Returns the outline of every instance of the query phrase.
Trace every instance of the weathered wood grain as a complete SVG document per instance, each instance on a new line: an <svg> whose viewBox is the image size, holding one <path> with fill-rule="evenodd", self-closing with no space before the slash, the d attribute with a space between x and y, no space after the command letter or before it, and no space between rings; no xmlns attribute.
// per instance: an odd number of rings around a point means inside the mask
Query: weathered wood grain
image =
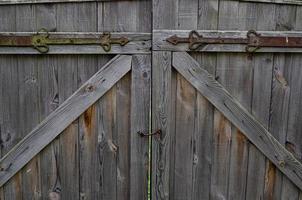
<svg viewBox="0 0 302 200"><path fill-rule="evenodd" d="M0 184L1 186L30 160L34 156L38 153L51 141L65 129L73 121L78 118L80 114L86 110L90 106L118 81L123 76L131 69L131 56L117 56L111 61L88 81L59 107L56 111L51 114L42 122L29 134L8 153L1 159L0 164L2 168L0 175Z"/></svg>
<svg viewBox="0 0 302 200"><path fill-rule="evenodd" d="M112 45L112 48L110 52L106 52L100 45L49 45L49 52L46 54L143 54L150 53L151 43L151 35L152 34L148 33L123 32L119 33L112 33L112 38L125 37L131 41L124 46L116 45ZM100 37L103 33L91 32L68 32L61 33L55 32L50 33L50 37L63 38L96 38ZM0 47L0 54L41 54L35 49L31 47ZM0 35L23 36L35 34L35 32L19 33L21 32L1 32ZM88 26L86 21L83 21L83 24L87 24L84 26ZM68 19L65 23L70 24Z"/></svg>
<svg viewBox="0 0 302 200"><path fill-rule="evenodd" d="M190 30L153 30L153 51L191 51L188 46L188 44L182 44L174 45L166 41L166 39L174 35L181 37L188 37ZM245 45L235 44L230 45L228 44L208 44L194 51L197 52L246 52ZM242 38L246 38L247 31L224 31L218 30L220 31L206 30L198 30L198 33L206 37L221 37ZM266 36L287 36L300 37L302 36L302 32L296 31L258 31L261 35ZM302 52L302 48L274 48L264 47L259 49L254 53L273 52L295 52L299 53Z"/></svg>
<svg viewBox="0 0 302 200"><path fill-rule="evenodd" d="M68 126L62 133L58 139L57 154L58 180L56 184L56 189L52 191L58 195L63 199L69 199L80 200L80 182L79 173L80 169L79 162L79 121L78 119L69 124ZM59 97L59 103L62 104L67 99L79 88L78 81L78 56L67 55L65 56L59 56L55 59L57 60L58 72ZM80 31L81 26L79 24L85 15L80 16L79 9L80 4L58 4L56 7L56 25L57 23L56 31ZM69 162L64 162L67 157Z"/></svg>
<svg viewBox="0 0 302 200"><path fill-rule="evenodd" d="M275 30L278 31L295 31L300 29L296 29L296 16L297 6L293 5L283 5L281 6L276 6L275 13L275 19L276 23ZM287 177L283 176L281 192L281 199L287 198L288 196L292 196L293 199L297 199L299 195L299 191L297 188ZM281 54L281 56L278 60L284 59L284 64L292 67L295 68L294 66L299 65L300 61L294 56L287 54L284 58ZM291 114L289 114L288 117L287 124L286 126L288 127L286 133L284 133L284 137L286 137L286 142L282 144L287 147L290 151L296 155L300 158L298 154L295 154L296 152L292 150L289 146L291 140L287 136L291 134L296 135L297 133L290 132L289 126L291 120L289 118ZM291 80L291 76L287 76L290 71L292 68L285 68L290 70L289 71L285 70L285 77L287 77L288 82L289 81ZM278 55L275 55L275 59L278 58ZM294 97L289 97L292 98L296 98ZM292 86L291 84L290 87Z"/></svg>
<svg viewBox="0 0 302 200"><path fill-rule="evenodd" d="M0 5L11 4L27 4L46 3L56 3L73 2L101 2L114 1L118 1L116 0L2 0L0 3ZM286 4L298 4L298 5L302 4L299 0L238 0L241 1L247 1L263 3L269 3ZM122 0L118 0L120 1Z"/></svg>
<svg viewBox="0 0 302 200"><path fill-rule="evenodd" d="M299 0L238 0L241 1L252 2L263 3L278 4L291 4L302 5L302 2Z"/></svg>
<svg viewBox="0 0 302 200"><path fill-rule="evenodd" d="M33 4L50 3L65 3L80 2L78 3L85 2L101 2L122 1L124 0L1 0L0 5L11 4Z"/></svg>
<svg viewBox="0 0 302 200"><path fill-rule="evenodd" d="M177 70L180 73L200 92L237 127L245 134L250 141L256 145L259 150L263 153L291 180L301 189L302 188L300 176L301 172L301 165L300 161L296 159L294 155L290 152L269 133L262 124L257 121L239 102L235 99L210 75L206 71L199 67L198 63L186 53L174 53L173 60L173 65Z"/></svg>
<svg viewBox="0 0 302 200"><path fill-rule="evenodd" d="M39 97L39 120L40 122L44 119L59 106L59 93L57 60L53 57L49 56L41 57L35 56L31 56L33 60L35 60L38 70L38 76L37 80L39 87L38 91ZM57 159L56 158L57 154L58 140L55 140L42 151L35 157L39 157L40 165L39 173L40 171L41 197L39 198L45 199L49 198L49 194L56 189L56 183L58 179ZM56 30L56 6L51 4L39 4L41 5L32 6L34 11L34 28L30 31L35 31L42 27L43 27L49 30Z"/></svg>
<svg viewBox="0 0 302 200"><path fill-rule="evenodd" d="M172 73L171 60L172 62L171 52L154 52L152 62L153 66L152 73L152 130L161 129L162 133L161 136L153 137L152 144L152 185L151 195L152 199L167 199L175 197L171 191L173 191L173 183L174 171L172 170L174 167L174 155L174 150L173 146L175 139L175 101L172 100L176 97L173 93L175 93L176 87L175 81L176 77Z"/></svg>
<svg viewBox="0 0 302 200"><path fill-rule="evenodd" d="M213 105L209 102L198 91L196 94L197 96L195 108L195 127L194 134L193 163L193 199L210 199L211 187L211 176L213 165L214 146L213 145L214 117L214 109ZM197 29L200 30L216 30L218 27L218 14L219 0L199 0L198 5L198 22ZM202 67L203 65L207 71L215 76L216 71L217 55L216 53L197 53L190 53Z"/></svg>
<svg viewBox="0 0 302 200"><path fill-rule="evenodd" d="M149 159L149 145L148 147L149 137L140 137L138 134L139 130L145 133L149 133L150 129L149 128L150 106L151 100L150 96L151 76L151 56L143 55L145 56L133 56L132 63L131 86L131 104L134 106L131 106L131 127L130 144L131 148L130 161L130 199L148 199L148 181Z"/></svg>

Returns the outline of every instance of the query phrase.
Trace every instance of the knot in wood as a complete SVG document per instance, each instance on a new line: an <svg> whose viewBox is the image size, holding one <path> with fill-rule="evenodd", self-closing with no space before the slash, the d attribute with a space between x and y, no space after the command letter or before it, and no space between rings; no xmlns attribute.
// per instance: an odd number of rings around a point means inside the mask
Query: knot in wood
<svg viewBox="0 0 302 200"><path fill-rule="evenodd" d="M279 164L280 167L284 168L286 163L285 162L284 160L280 160L278 164Z"/></svg>
<svg viewBox="0 0 302 200"><path fill-rule="evenodd" d="M87 85L86 89L85 87L86 92L91 92L95 89L93 85Z"/></svg>

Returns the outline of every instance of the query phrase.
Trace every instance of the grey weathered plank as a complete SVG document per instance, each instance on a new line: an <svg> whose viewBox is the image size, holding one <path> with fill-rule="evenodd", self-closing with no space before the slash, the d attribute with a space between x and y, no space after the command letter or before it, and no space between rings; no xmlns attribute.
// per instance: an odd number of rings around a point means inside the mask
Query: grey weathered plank
<svg viewBox="0 0 302 200"><path fill-rule="evenodd" d="M117 37L126 37L131 41L124 46L116 45L112 45L112 48L110 52L106 52L100 45L49 45L49 52L46 54L143 54L150 53L151 43L151 33L120 32L122 33L113 33L111 34L113 38ZM61 33L57 32L55 33L50 33L50 37L65 38L96 38L100 37L103 33L89 32L83 32L75 33L77 32ZM0 54L40 54L37 50L31 47L0 47ZM0 35L4 35L23 36L35 34L35 32L19 33L21 32L1 32ZM82 23L87 27L87 21L83 21ZM75 25L75 29L79 29L79 25ZM69 19L65 22L70 26ZM69 26L69 31L71 28Z"/></svg>
<svg viewBox="0 0 302 200"><path fill-rule="evenodd" d="M175 102L173 99L176 88L172 87L176 85L173 81L176 77L172 75L171 60L172 62L171 52L154 52L153 56L152 83L152 130L161 129L162 133L161 136L153 137L152 144L152 184L151 195L152 199L167 199L175 197L171 191L173 191L173 183L174 171L172 170L174 166L174 155L174 150L173 146L175 138Z"/></svg>
<svg viewBox="0 0 302 200"><path fill-rule="evenodd" d="M194 139L195 141L193 151L193 160L194 158L193 167L193 199L210 199L211 185L211 177L213 153L213 141L214 119L214 107L197 91L197 96L195 110L195 128ZM197 29L201 30L207 30L211 29L214 30L218 28L218 12L219 0L199 0L198 5L198 22ZM215 76L216 67L217 55L216 53L194 53L192 56L202 65L200 66L205 66L207 71Z"/></svg>
<svg viewBox="0 0 302 200"><path fill-rule="evenodd" d="M178 1L172 0L164 0L166 1L160 0L154 0L153 3L153 9L152 7L153 13L153 29L176 29L177 27L178 22L177 18L178 14Z"/></svg>
<svg viewBox="0 0 302 200"><path fill-rule="evenodd" d="M273 76L272 85L271 95L270 112L270 121L269 128L275 138L282 144L286 144L286 136L288 119L288 109L290 92L290 88L288 84L288 77L285 77L285 54L274 55L274 62ZM275 199L281 199L283 174L277 170L273 170L267 182L271 182L274 191L272 195Z"/></svg>
<svg viewBox="0 0 302 200"><path fill-rule="evenodd" d="M57 63L55 58L48 56L43 57L31 56L33 60L35 60L38 70L38 76L37 81L39 85L39 120L40 122L45 118L59 106L59 95L58 76ZM42 151L36 156L39 158L40 166L41 196L42 199L48 199L51 191L55 190L55 185L58 178L57 161L55 157L56 153L56 148L58 144L57 140L55 140ZM35 16L34 21L35 27L31 31L39 30L39 28L43 27L49 30L56 30L56 9L55 5L51 4L41 4L39 5L32 6L34 10Z"/></svg>
<svg viewBox="0 0 302 200"><path fill-rule="evenodd" d="M51 114L42 122L29 134L8 153L1 159L0 164L3 170L0 174L0 184L1 186L28 162L33 157L38 153L50 142L66 128L72 122L79 117L79 115L83 112L105 93L109 89L123 76L131 69L131 56L117 56L112 60L101 70L90 79L55 111Z"/></svg>
<svg viewBox="0 0 302 200"><path fill-rule="evenodd" d="M18 113L18 98L15 98L14 94L18 94L18 87L16 83L18 78L17 71L17 64L15 59L11 56L1 56L1 60L0 65L2 78L1 79L1 88L2 92L1 99L1 107L2 107L0 115L1 115L1 138L9 138L8 140L3 142L1 150L1 156L5 155L14 145L17 141L19 137L17 133L19 132L18 127L13 124L18 121L18 117L14 113ZM6 6L0 6L0 24L1 22L0 31L16 31L16 7ZM3 196L8 200L12 199L21 198L21 173L18 173L10 182L3 187ZM11 88L8 91L7 88Z"/></svg>
<svg viewBox="0 0 302 200"><path fill-rule="evenodd" d="M153 30L153 50L158 51L156 50L165 51L192 51L188 48L188 44L182 44L174 45L167 42L166 39L176 34L177 36L182 37L188 37L190 30ZM201 52L246 52L245 45L235 44L231 45L225 44L209 44L194 51ZM246 38L247 31L225 31L201 30L197 32L205 37L219 37L217 36L223 37L242 38ZM261 35L266 36L287 36L300 37L302 36L302 32L296 31L258 31ZM256 53L271 52L295 52L299 53L302 52L302 48L274 48L264 47L266 48L261 48L256 51Z"/></svg>
<svg viewBox="0 0 302 200"><path fill-rule="evenodd" d="M87 199L99 199L99 178L98 161L97 146L98 122L98 106L94 103L79 119L79 142L78 140L79 148L79 193L80 198ZM82 3L77 6L77 12L80 17L78 20L77 31L83 31L90 32L97 31L97 15L98 9L95 3ZM98 71L98 61L96 57L91 55L79 56L74 58L77 62L78 85L81 85L87 81L94 74Z"/></svg>
<svg viewBox="0 0 302 200"><path fill-rule="evenodd" d="M290 152L281 144L266 130L264 126L260 123L235 99L210 75L206 71L199 67L198 63L186 53L174 53L173 60L173 65L177 70L180 73L200 92L232 122L237 127L244 133L251 142L255 144L260 151L266 156L296 185L301 189L302 187L300 176L301 172L301 165L300 161L296 159L294 155Z"/></svg>
<svg viewBox="0 0 302 200"><path fill-rule="evenodd" d="M240 182L244 182L242 175L242 171L240 168L245 166L245 161L244 156L246 153L243 137L237 137L236 129L215 107L214 118L214 129L213 140L214 146L213 153L213 163L211 173L211 199L217 199L221 197L227 199L236 197L233 192L233 190L238 190L238 193L234 193L241 197L241 186ZM218 10L218 24L217 26L219 30L237 30L239 25L239 14L238 1L232 1L220 0ZM231 63L239 64L234 54L223 54L217 54L216 71L215 76L220 83L221 81L223 85L229 84L232 85L232 80L225 79L230 72L236 74L236 67L233 71L233 66ZM236 149L239 145L237 144L243 144L241 150L240 150L242 154L236 154ZM238 171L238 179L234 180L232 176L237 169ZM229 168L235 164L238 155L238 166L236 163L233 169ZM238 95L237 88L233 88L235 95ZM239 185L235 184L238 180ZM243 154L243 158L239 157Z"/></svg>
<svg viewBox="0 0 302 200"><path fill-rule="evenodd" d="M170 191L176 199L192 199L193 195L193 167L194 163L193 159L194 143L195 112L196 98L196 90L180 75L176 73L176 78L175 119L175 131L173 147L175 153L169 156L174 156L174 166L170 169L174 176L172 185L174 189ZM178 0L177 25L177 29L197 29L198 19L198 0Z"/></svg>
<svg viewBox="0 0 302 200"><path fill-rule="evenodd" d="M266 3L275 4L273 3L280 4L291 4L302 5L302 2L299 0L238 0L240 1L253 2L262 3Z"/></svg>
<svg viewBox="0 0 302 200"><path fill-rule="evenodd" d="M253 67L254 75L252 83L253 85L253 93L251 107L252 108L251 112L259 122L261 122L266 129L268 129L269 125L270 110L271 90L272 75L273 63L273 54L256 54L253 59ZM259 199L264 198L271 199L269 197L272 192L271 184L272 180L271 174L267 173L266 175L266 167L268 173L274 166L269 164L268 161L266 165L266 159L264 155L252 144L249 145L248 166L246 195L246 199Z"/></svg>
<svg viewBox="0 0 302 200"><path fill-rule="evenodd" d="M17 58L16 57L18 69L18 80L17 84L19 89L18 92L19 105L18 112L14 113L21 119L17 126L19 130L18 133L21 139L33 128L39 123L38 91L37 74L37 68L34 61L30 57L26 56L22 56ZM22 176L22 183L21 187L22 198L29 199L38 198L41 192L41 187L39 179L39 158L34 158L23 168L25 169L21 172ZM16 8L16 30L25 31L31 31L35 28L34 25L34 19L35 15L34 10L31 6L21 6L17 5Z"/></svg>
<svg viewBox="0 0 302 200"><path fill-rule="evenodd" d="M251 113L268 129L269 117L269 109L270 105L271 89L273 58L273 54L269 53L260 53L262 54L257 54L252 57L253 78L252 83L251 109ZM271 168L275 165L267 163L267 171L269 172L265 178L266 170L266 158L251 142L248 147L248 170L246 176L246 199L270 199L269 195L272 191L271 184ZM245 12L249 13L245 25L240 27L242 29L252 29L262 31L273 31L275 27L274 12L275 4L259 4L251 2L240 2L245 8L241 15L245 17Z"/></svg>
<svg viewBox="0 0 302 200"><path fill-rule="evenodd" d="M196 95L196 91L184 78L177 74L177 94L176 99L175 124L175 141L174 145L175 153L175 166L170 170L174 170L174 183L171 183L175 186L173 191L175 198L186 199L192 199L193 167L193 161L194 135L194 124Z"/></svg>
<svg viewBox="0 0 302 200"><path fill-rule="evenodd" d="M299 158L301 158L301 149L300 145L301 137L299 133L301 133L302 127L300 123L301 119L301 90L302 84L300 76L301 72L300 65L301 67L301 56L292 54L294 55L287 55L285 58L285 65L290 67L284 67L284 71L285 79L287 86L290 90L288 102L288 108L287 123L286 136L283 132L283 139L285 136L285 143L282 144L290 151ZM290 196L294 199L299 197L299 192L298 188L285 177L283 179L281 198L286 198Z"/></svg>
<svg viewBox="0 0 302 200"><path fill-rule="evenodd" d="M33 4L50 3L62 3L83 2L102 2L119 1L124 1L122 0L1 0L0 3L0 5L11 4Z"/></svg>
<svg viewBox="0 0 302 200"><path fill-rule="evenodd" d="M149 137L140 137L137 133L140 131L147 133L149 132L150 102L151 103L150 93L151 79L151 56L143 55L145 56L133 56L132 63L131 86L131 126L130 145L131 149L130 160L130 199L140 200L141 199L148 199L148 190L149 150L148 145Z"/></svg>
<svg viewBox="0 0 302 200"><path fill-rule="evenodd" d="M117 130L116 102L116 86L114 86L98 103L99 110L98 117L98 124L99 128L98 139L98 149L99 163L100 177L99 175L100 183L100 199L110 199L117 200L117 185L118 171L117 160L119 148L117 145Z"/></svg>
<svg viewBox="0 0 302 200"><path fill-rule="evenodd" d="M132 189L130 182L131 173L130 170L132 168L131 161L130 162L131 157L130 152L133 147L130 142L131 134L131 119L130 115L131 111L131 105L136 105L132 101L131 96L132 92L131 83L131 73L129 73L119 81L116 86L116 126L117 136L116 143L119 149L117 157L117 177L116 181L117 185L117 190L116 195L118 200L123 198L128 199L130 198L130 189ZM136 194L140 194L136 189ZM140 180L144 179L140 176ZM133 71L133 64L132 69Z"/></svg>
<svg viewBox="0 0 302 200"><path fill-rule="evenodd" d="M280 31L296 31L296 16L297 6L293 5L279 5L281 6L276 6L275 13L275 19L276 23L275 30ZM287 196L291 196L295 199L297 199L299 195L299 191L297 188L287 177L283 176L281 192L280 198L283 199L289 197ZM289 69L289 71L284 71L286 72L285 76L289 82L291 80L291 76L287 77L287 73L290 73L290 70L295 68L295 66L299 66L300 61L298 58L298 54L297 57L287 54L284 58L281 54L281 58L279 60L280 63L281 59L285 59L284 61L285 65L293 66L285 69ZM290 127L291 120L290 118L292 114L291 114L289 110L288 121L287 119L287 124L286 126L288 127L286 133L284 133L284 137L286 137L286 142L282 144L286 146L287 146L288 150L292 151L292 153L300 158L298 153L290 148L291 139L289 139L288 135L295 135L298 133L291 132L289 127ZM293 97L292 96L292 92L290 92L290 98L295 98ZM278 55L275 55L275 59L278 58ZM291 83L289 87L292 87Z"/></svg>
<svg viewBox="0 0 302 200"><path fill-rule="evenodd" d="M70 199L79 200L80 198L79 190L80 186L80 178L79 170L80 172L79 153L79 120L77 119L70 124L62 133L58 139L58 145L56 149L57 156L58 176L55 192L54 194L59 195L61 199ZM61 104L75 92L79 88L78 81L78 63L77 61L78 57L73 55L67 55L65 56L59 56L55 59L57 60L58 72L59 99L59 103ZM81 19L86 17L84 16L80 16L79 11L79 4L58 4L56 7L56 31L80 31L79 23L81 23ZM65 158L69 158L67 163L65 162Z"/></svg>
<svg viewBox="0 0 302 200"><path fill-rule="evenodd" d="M209 102L197 91L196 96L197 96L195 108L195 118L194 135L193 158L193 199L210 199L211 179L212 162L213 154L213 139L214 117L214 109L213 105ZM203 67L210 73L214 75L216 68L216 53L203 53L201 54L197 53L190 55Z"/></svg>

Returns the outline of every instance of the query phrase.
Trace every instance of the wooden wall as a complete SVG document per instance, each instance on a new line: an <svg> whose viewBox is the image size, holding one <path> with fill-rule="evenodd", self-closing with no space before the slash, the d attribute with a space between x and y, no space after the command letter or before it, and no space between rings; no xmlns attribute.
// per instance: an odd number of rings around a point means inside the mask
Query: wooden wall
<svg viewBox="0 0 302 200"><path fill-rule="evenodd" d="M153 186L152 199L253 199L297 199L302 198L299 189L277 170L275 166L266 159L255 146L248 141L246 137L202 96L179 74L171 66L171 53L159 51L153 53L153 127L162 127L164 133L161 139L153 139ZM262 53L251 55L244 53L190 53L194 58L211 73L233 95L239 100L241 104L269 129L280 142L301 159L301 132L302 126L300 122L302 118L301 109L301 64L302 58L300 54L278 53ZM268 3L256 3L231 0L153 0L153 29L182 29L193 30L197 29L230 30L248 30L252 29L266 31L301 31L302 7L294 5L284 5Z"/></svg>
<svg viewBox="0 0 302 200"><path fill-rule="evenodd" d="M146 140L137 140L136 131L141 130L148 130L150 70L150 56L141 55L133 58L133 70L122 79L103 97L67 128L63 133L2 187L0 199L8 200L25 199L47 199L58 194L64 199L145 199L147 195L147 183L148 145ZM0 108L1 156L5 154L40 122L53 111L77 89L114 56L107 55L1 55L0 60ZM0 32L9 31L36 31L41 28L45 28L51 31L66 32L126 31L139 32L151 32L151 1L126 1L122 2L98 2L47 4L23 5L0 5ZM130 154L138 154L143 156L133 156L138 160L131 160ZM136 151L131 152L130 145L136 147ZM136 102L139 97L143 100L140 104ZM133 167L130 172L130 162Z"/></svg>

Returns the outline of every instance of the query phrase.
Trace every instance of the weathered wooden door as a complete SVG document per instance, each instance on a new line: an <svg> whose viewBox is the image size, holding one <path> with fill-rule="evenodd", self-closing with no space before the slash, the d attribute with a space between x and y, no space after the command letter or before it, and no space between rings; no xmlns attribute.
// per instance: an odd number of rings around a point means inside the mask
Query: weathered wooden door
<svg viewBox="0 0 302 200"><path fill-rule="evenodd" d="M152 126L154 130L162 128L162 136L152 138L152 199L212 199L219 200L226 199L233 200L252 199L301 199L301 171L301 134L302 126L301 101L302 87L301 48L260 48L253 52L247 53L244 44L228 44L220 38L247 39L247 31L255 30L263 36L283 36L285 42L287 37L296 35L301 38L301 32L302 24L302 12L301 1L265 0L153 0L153 54L152 77ZM205 38L220 39L221 44L203 44L196 49L188 43L196 41L197 33ZM175 44L178 37L183 38L181 43ZM193 33L191 40L189 40L189 33ZM190 31L198 29L196 33Z"/></svg>
<svg viewBox="0 0 302 200"><path fill-rule="evenodd" d="M97 0L4 0L0 2L0 102L0 199L60 199L67 200L88 199L124 199L139 200L146 199L195 200L290 199L297 200L302 198L301 129L302 60L301 53L302 6L300 0L140 0L133 1ZM274 46L254 48L247 53L248 31L253 29L262 37L281 38L283 45L291 44L297 46L287 48ZM217 39L221 43L188 45L197 39L199 35L206 39ZM241 41L241 44L228 44L227 40ZM182 37L180 44L174 41Z"/></svg>
<svg viewBox="0 0 302 200"><path fill-rule="evenodd" d="M137 1L79 2L63 3L59 1L24 1L1 1L0 4L13 4L11 5L0 5L0 23L1 41L8 41L7 36L18 38L47 35L45 31L35 32L43 28L49 31L49 38L75 38L90 39L102 37L105 31L111 32L111 38L126 37L129 41L124 47L113 43L110 51L105 51L101 45L66 45L62 44L50 45L48 53L40 53L38 47L30 46L0 47L1 95L0 99L1 163L0 181L1 185L0 199L59 199L63 200L90 199L147 199L148 187L148 138L142 137L136 132L149 133L151 63L151 1Z"/></svg>

